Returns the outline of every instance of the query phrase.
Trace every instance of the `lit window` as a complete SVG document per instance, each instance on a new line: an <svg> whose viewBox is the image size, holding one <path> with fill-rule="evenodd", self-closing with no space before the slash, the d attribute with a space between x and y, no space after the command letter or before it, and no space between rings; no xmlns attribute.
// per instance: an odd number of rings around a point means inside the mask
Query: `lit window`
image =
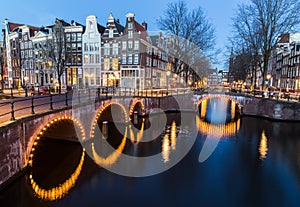
<svg viewBox="0 0 300 207"><path fill-rule="evenodd" d="M109 70L110 65L110 61L109 58L105 58L104 61L104 70Z"/></svg>
<svg viewBox="0 0 300 207"><path fill-rule="evenodd" d="M118 58L113 58L112 62L112 66L113 70L118 70Z"/></svg>

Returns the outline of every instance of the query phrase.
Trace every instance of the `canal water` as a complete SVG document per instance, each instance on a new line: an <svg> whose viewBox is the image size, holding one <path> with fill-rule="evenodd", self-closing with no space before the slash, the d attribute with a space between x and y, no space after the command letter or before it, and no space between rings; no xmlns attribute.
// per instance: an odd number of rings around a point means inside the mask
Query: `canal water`
<svg viewBox="0 0 300 207"><path fill-rule="evenodd" d="M300 206L300 123L291 123L277 122L251 117L232 117L232 110L226 110L226 119L215 118L216 123L212 123L214 119L211 110L220 110L214 101L206 104L207 113L191 114L184 114L192 120L186 123L182 122L182 113L168 113L165 125L161 134L154 139L143 142L144 138L156 131L145 131L159 122L160 118L150 120L146 118L136 120L135 127L140 130L133 131L124 125L108 124L106 133L99 134L95 133L95 139L106 140L117 152L136 157L145 157L158 154L161 156L159 165L166 166L166 170L158 174L145 177L132 177L119 175L106 169L106 166L118 165L120 153L105 154L104 146L88 143L93 146L94 157L88 156L79 143L45 138L41 140L34 155L33 166L29 169L19 178L0 192L0 207L46 207L50 206L61 207L132 206L152 207L157 206L272 206ZM167 168L172 159L177 159L175 152L181 149L181 144L192 138L180 134L189 135L189 131L197 131L195 142L187 155L171 168ZM208 147L205 159L200 159L200 154ZM126 136L117 130L126 131ZM100 128L103 129L103 124L99 123ZM221 104L227 108L228 104Z"/></svg>

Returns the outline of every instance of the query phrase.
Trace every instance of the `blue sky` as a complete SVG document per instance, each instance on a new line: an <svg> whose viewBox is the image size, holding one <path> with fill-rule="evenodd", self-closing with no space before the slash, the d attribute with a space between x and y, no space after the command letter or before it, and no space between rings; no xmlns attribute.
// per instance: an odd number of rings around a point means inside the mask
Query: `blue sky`
<svg viewBox="0 0 300 207"><path fill-rule="evenodd" d="M125 15L129 12L135 13L137 21L141 22L146 21L148 24L148 31L157 31L158 27L156 23L157 18L162 15L169 2L176 2L171 0L25 0L16 0L12 1L8 0L1 1L0 14L0 19L2 23L5 18L12 22L21 23L37 26L48 25L53 23L56 17L66 20L68 22L74 20L85 25L85 16L92 14L96 15L100 24L105 25L110 11L112 11L115 18L119 18L123 25L125 21ZM225 52L225 48L227 37L230 33L231 18L234 14L234 10L239 0L187 0L187 4L189 8L194 8L200 5L205 12L208 19L212 22L216 29L217 43L217 48L221 49L221 54ZM223 63L215 66L223 69ZM222 61L222 57L220 57L220 61Z"/></svg>

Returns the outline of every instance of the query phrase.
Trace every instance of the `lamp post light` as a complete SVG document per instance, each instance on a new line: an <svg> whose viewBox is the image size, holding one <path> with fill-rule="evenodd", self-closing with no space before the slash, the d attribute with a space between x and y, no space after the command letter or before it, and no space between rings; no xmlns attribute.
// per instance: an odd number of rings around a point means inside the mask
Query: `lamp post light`
<svg viewBox="0 0 300 207"><path fill-rule="evenodd" d="M170 71L167 71L166 75L167 75L166 79L167 87L167 96L168 94L168 90L169 88L168 83L169 81L168 80L171 73Z"/></svg>

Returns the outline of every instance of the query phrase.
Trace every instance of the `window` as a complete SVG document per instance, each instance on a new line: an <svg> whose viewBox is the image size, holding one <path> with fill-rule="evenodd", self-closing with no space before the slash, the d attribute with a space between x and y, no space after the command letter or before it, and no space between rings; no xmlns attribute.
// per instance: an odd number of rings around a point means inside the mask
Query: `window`
<svg viewBox="0 0 300 207"><path fill-rule="evenodd" d="M133 46L133 42L132 41L128 41L128 51L132 51Z"/></svg>
<svg viewBox="0 0 300 207"><path fill-rule="evenodd" d="M109 38L113 38L113 29L110 29L109 32Z"/></svg>
<svg viewBox="0 0 300 207"><path fill-rule="evenodd" d="M128 31L128 38L133 38L133 31Z"/></svg>
<svg viewBox="0 0 300 207"><path fill-rule="evenodd" d="M95 58L96 63L100 63L100 56L101 55L97 54L96 53Z"/></svg>
<svg viewBox="0 0 300 207"><path fill-rule="evenodd" d="M94 55L90 54L89 57L89 61L90 59L89 63L94 63Z"/></svg>
<svg viewBox="0 0 300 207"><path fill-rule="evenodd" d="M128 23L128 29L132 29L133 28L133 24L132 23Z"/></svg>
<svg viewBox="0 0 300 207"><path fill-rule="evenodd" d="M24 49L24 43L21 43L20 45L21 49Z"/></svg>
<svg viewBox="0 0 300 207"><path fill-rule="evenodd" d="M88 59L88 55L86 53L84 56L84 63L88 63L89 62Z"/></svg>
<svg viewBox="0 0 300 207"><path fill-rule="evenodd" d="M77 61L78 63L82 63L82 55L78 55L77 57Z"/></svg>
<svg viewBox="0 0 300 207"><path fill-rule="evenodd" d="M138 64L139 62L139 58L138 54L134 54L134 64Z"/></svg>
<svg viewBox="0 0 300 207"><path fill-rule="evenodd" d="M82 44L81 43L77 43L77 51L81 51L82 49Z"/></svg>
<svg viewBox="0 0 300 207"><path fill-rule="evenodd" d="M25 52L21 51L21 58L24 58L24 53Z"/></svg>
<svg viewBox="0 0 300 207"><path fill-rule="evenodd" d="M29 52L29 57L33 57L33 51L31 49Z"/></svg>
<svg viewBox="0 0 300 207"><path fill-rule="evenodd" d="M29 43L25 42L24 47L26 50L28 48L28 44Z"/></svg>
<svg viewBox="0 0 300 207"><path fill-rule="evenodd" d="M81 33L77 33L77 41L81 41L82 39L82 34Z"/></svg>
<svg viewBox="0 0 300 207"><path fill-rule="evenodd" d="M104 55L109 55L110 53L109 43L105 43L104 46Z"/></svg>
<svg viewBox="0 0 300 207"><path fill-rule="evenodd" d="M89 45L89 51L94 51L94 45L95 44L91 43Z"/></svg>
<svg viewBox="0 0 300 207"><path fill-rule="evenodd" d="M113 55L118 55L118 43L113 43L113 53L112 51Z"/></svg>
<svg viewBox="0 0 300 207"><path fill-rule="evenodd" d="M122 64L126 64L126 54L123 54L122 57Z"/></svg>
<svg viewBox="0 0 300 207"><path fill-rule="evenodd" d="M139 50L139 41L135 41L134 44L134 50Z"/></svg>
<svg viewBox="0 0 300 207"><path fill-rule="evenodd" d="M104 70L109 70L110 65L110 61L109 58L105 58L104 61Z"/></svg>
<svg viewBox="0 0 300 207"><path fill-rule="evenodd" d="M70 34L68 34L70 33L66 34L66 41L70 42Z"/></svg>
<svg viewBox="0 0 300 207"><path fill-rule="evenodd" d="M73 42L76 41L76 33L72 33L71 35L71 39Z"/></svg>
<svg viewBox="0 0 300 207"><path fill-rule="evenodd" d="M86 43L84 43L84 51L88 51L88 44Z"/></svg>
<svg viewBox="0 0 300 207"><path fill-rule="evenodd" d="M98 43L94 43L95 49L95 51L99 51L99 44Z"/></svg>
<svg viewBox="0 0 300 207"><path fill-rule="evenodd" d="M132 55L130 53L128 56L128 64L132 64Z"/></svg>
<svg viewBox="0 0 300 207"><path fill-rule="evenodd" d="M127 48L127 43L128 42L124 41L122 43L122 50L126 50Z"/></svg>
<svg viewBox="0 0 300 207"><path fill-rule="evenodd" d="M32 42L29 42L29 48L32 48Z"/></svg>
<svg viewBox="0 0 300 207"><path fill-rule="evenodd" d="M72 43L72 51L76 51L77 47L76 49L76 43Z"/></svg>
<svg viewBox="0 0 300 207"><path fill-rule="evenodd" d="M71 51L71 44L69 43L66 44L66 49L67 51Z"/></svg>
<svg viewBox="0 0 300 207"><path fill-rule="evenodd" d="M113 58L112 61L112 66L113 70L118 70L118 58Z"/></svg>

